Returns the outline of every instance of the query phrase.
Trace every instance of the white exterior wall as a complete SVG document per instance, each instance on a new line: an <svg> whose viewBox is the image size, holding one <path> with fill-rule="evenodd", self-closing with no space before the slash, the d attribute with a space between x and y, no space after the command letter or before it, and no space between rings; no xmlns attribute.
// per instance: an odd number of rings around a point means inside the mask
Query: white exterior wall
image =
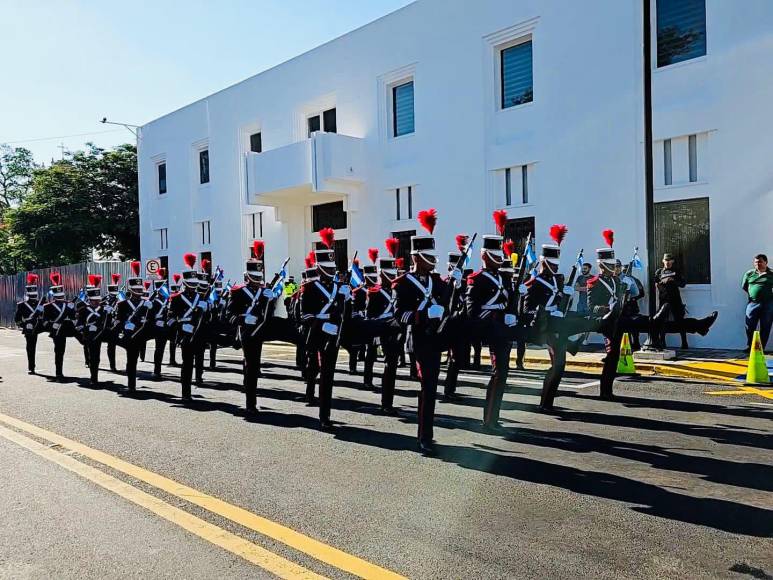
<svg viewBox="0 0 773 580"><path fill-rule="evenodd" d="M311 243L311 204L342 198L348 211L348 230L338 233L349 240L349 252L382 245L391 231L418 229L415 221L394 221L394 187L414 187L414 211L435 206L440 214L436 235L440 252L450 250L458 232L493 233L492 210L504 207L504 195L496 188L496 170L530 163L530 204L507 208L510 217L535 217L538 244L546 241L550 224L568 223L563 265L568 270L581 246L590 262L606 226L616 230L618 257L628 260L634 246L645 247L641 55L641 3L637 0L480 0L473 5L466 0L422 0L303 55L143 126L139 152L142 254L145 259L168 253L172 271L180 270L183 252L208 250L231 278L240 279L249 241L243 227L243 213L263 210L269 273L288 255L292 257L290 272L298 276ZM655 140L704 132L698 184L656 187L656 200L710 197L712 285L684 290L690 312L700 316L716 307L722 314L710 336L691 343L704 346L739 346L743 340L743 295L737 284L757 251L772 253L773 117L770 113L773 89L773 3L763 0L707 0L708 56L653 72ZM248 205L247 156L249 134L261 130L264 152L306 140L306 113L337 107L337 133L362 139L365 168L355 154L350 164L365 182L341 184L340 194L297 190L272 192L271 207ZM533 35L534 102L500 112L495 47L513 35ZM388 136L388 84L411 74L415 83L415 134L394 139ZM276 151L264 182L284 183L299 174L289 150ZM199 187L197 146L209 146L210 184ZM212 245L201 248L194 231L195 221L211 220ZM168 194L157 196L155 163L166 158ZM169 250L161 252L154 229L168 227Z"/></svg>

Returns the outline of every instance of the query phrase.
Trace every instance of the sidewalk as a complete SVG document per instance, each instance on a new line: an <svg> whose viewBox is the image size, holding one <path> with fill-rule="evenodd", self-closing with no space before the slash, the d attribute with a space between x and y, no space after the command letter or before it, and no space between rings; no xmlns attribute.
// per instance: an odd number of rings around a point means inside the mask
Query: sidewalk
<svg viewBox="0 0 773 580"><path fill-rule="evenodd" d="M634 360L637 372L643 375L656 375L685 378L706 381L730 383L744 382L749 356L740 350L700 349L676 349L676 360L662 361L641 360L634 352ZM583 371L601 371L605 354L601 346L592 344L584 347L576 356L567 355L567 369ZM525 366L547 367L551 364L547 348L528 348L525 357ZM767 356L768 368L773 377L773 356ZM489 362L487 349L483 348L482 361ZM513 351L511 364L515 365L515 352Z"/></svg>

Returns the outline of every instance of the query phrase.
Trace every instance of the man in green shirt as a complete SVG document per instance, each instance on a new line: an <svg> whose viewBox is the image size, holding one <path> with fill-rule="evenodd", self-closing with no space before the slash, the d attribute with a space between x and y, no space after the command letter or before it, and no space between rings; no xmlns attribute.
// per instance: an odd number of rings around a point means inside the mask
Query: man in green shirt
<svg viewBox="0 0 773 580"><path fill-rule="evenodd" d="M749 301L746 308L746 313L747 353L751 348L752 338L755 330L759 327L763 351L765 349L773 323L773 271L768 266L768 257L764 254L758 254L754 259L754 268L744 274L742 282L742 288L748 295Z"/></svg>

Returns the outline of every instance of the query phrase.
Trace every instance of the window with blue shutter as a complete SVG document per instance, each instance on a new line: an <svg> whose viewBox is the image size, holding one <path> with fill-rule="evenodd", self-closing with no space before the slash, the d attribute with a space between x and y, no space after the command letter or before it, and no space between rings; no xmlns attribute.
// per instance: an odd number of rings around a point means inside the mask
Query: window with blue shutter
<svg viewBox="0 0 773 580"><path fill-rule="evenodd" d="M662 67L706 55L706 11L705 0L657 0L657 66Z"/></svg>
<svg viewBox="0 0 773 580"><path fill-rule="evenodd" d="M393 136L397 137L408 134L413 133L415 129L414 120L414 83L411 81L406 83L393 87Z"/></svg>
<svg viewBox="0 0 773 580"><path fill-rule="evenodd" d="M533 101L532 41L527 41L505 49L501 50L501 85L502 105L503 109L527 103Z"/></svg>

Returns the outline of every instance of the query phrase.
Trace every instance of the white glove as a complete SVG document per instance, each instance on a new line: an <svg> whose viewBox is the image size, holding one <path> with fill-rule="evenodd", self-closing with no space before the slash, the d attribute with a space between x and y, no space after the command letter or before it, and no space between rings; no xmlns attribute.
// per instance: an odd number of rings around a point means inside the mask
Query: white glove
<svg viewBox="0 0 773 580"><path fill-rule="evenodd" d="M203 310L207 310L207 303L203 302L199 302L197 306Z"/></svg>
<svg viewBox="0 0 773 580"><path fill-rule="evenodd" d="M33 329L33 324L29 323L26 324L26 329L30 329L29 330Z"/></svg>
<svg viewBox="0 0 773 580"><path fill-rule="evenodd" d="M135 329L135 325L131 322L126 322L124 326L125 330L129 330L130 331Z"/></svg>
<svg viewBox="0 0 773 580"><path fill-rule="evenodd" d="M562 312L559 310L555 310L551 312L550 315L554 317L563 318L564 316L563 312Z"/></svg>
<svg viewBox="0 0 773 580"><path fill-rule="evenodd" d="M89 324L88 329L91 332L95 332L97 331L97 327L94 325L90 325Z"/></svg>
<svg viewBox="0 0 773 580"><path fill-rule="evenodd" d="M317 319L322 320L328 320L330 317L329 313L326 313L322 314L318 314L316 317Z"/></svg>
<svg viewBox="0 0 773 580"><path fill-rule="evenodd" d="M345 286L341 286L339 290L339 294L343 295L348 300L351 294L351 288L347 285L343 285Z"/></svg>
<svg viewBox="0 0 773 580"><path fill-rule="evenodd" d="M443 317L444 311L444 307L436 304L432 304L428 309L428 317L431 319L439 319Z"/></svg>
<svg viewBox="0 0 773 580"><path fill-rule="evenodd" d="M568 296L572 296L574 292L574 291L571 287L567 286L564 286L562 291L563 291L564 294Z"/></svg>
<svg viewBox="0 0 773 580"><path fill-rule="evenodd" d="M521 283L518 289L520 295L526 295L528 292L528 288L525 284Z"/></svg>
<svg viewBox="0 0 773 580"><path fill-rule="evenodd" d="M54 328L52 329L58 330L61 326L61 324L59 323L53 323L52 327Z"/></svg>
<svg viewBox="0 0 773 580"><path fill-rule="evenodd" d="M67 306L67 308L72 309L74 309L74 304L70 303L68 303Z"/></svg>
<svg viewBox="0 0 773 580"><path fill-rule="evenodd" d="M112 313L113 311L113 307L108 305L107 304L104 308L105 312L108 313Z"/></svg>
<svg viewBox="0 0 773 580"><path fill-rule="evenodd" d="M517 324L517 317L513 314L508 314L505 314L504 319L505 324L509 327L511 327Z"/></svg>
<svg viewBox="0 0 773 580"><path fill-rule="evenodd" d="M322 327L322 331L329 335L333 336L337 335L338 331L338 326L332 323L328 322L324 323Z"/></svg>
<svg viewBox="0 0 773 580"><path fill-rule="evenodd" d="M268 288L267 288L262 291L263 296L270 299L274 297L274 294L272 290Z"/></svg>
<svg viewBox="0 0 773 580"><path fill-rule="evenodd" d="M194 330L194 327L190 324L183 324L182 327L182 331L189 334L192 334Z"/></svg>
<svg viewBox="0 0 773 580"><path fill-rule="evenodd" d="M461 281L462 277L462 273L459 269L455 269L451 271L450 277L457 282Z"/></svg>
<svg viewBox="0 0 773 580"><path fill-rule="evenodd" d="M152 302L149 300L145 300L143 303L144 306L149 309L150 308L152 307Z"/></svg>
<svg viewBox="0 0 773 580"><path fill-rule="evenodd" d="M246 315L245 318L245 324L250 325L255 325L257 322L257 318L253 315Z"/></svg>

